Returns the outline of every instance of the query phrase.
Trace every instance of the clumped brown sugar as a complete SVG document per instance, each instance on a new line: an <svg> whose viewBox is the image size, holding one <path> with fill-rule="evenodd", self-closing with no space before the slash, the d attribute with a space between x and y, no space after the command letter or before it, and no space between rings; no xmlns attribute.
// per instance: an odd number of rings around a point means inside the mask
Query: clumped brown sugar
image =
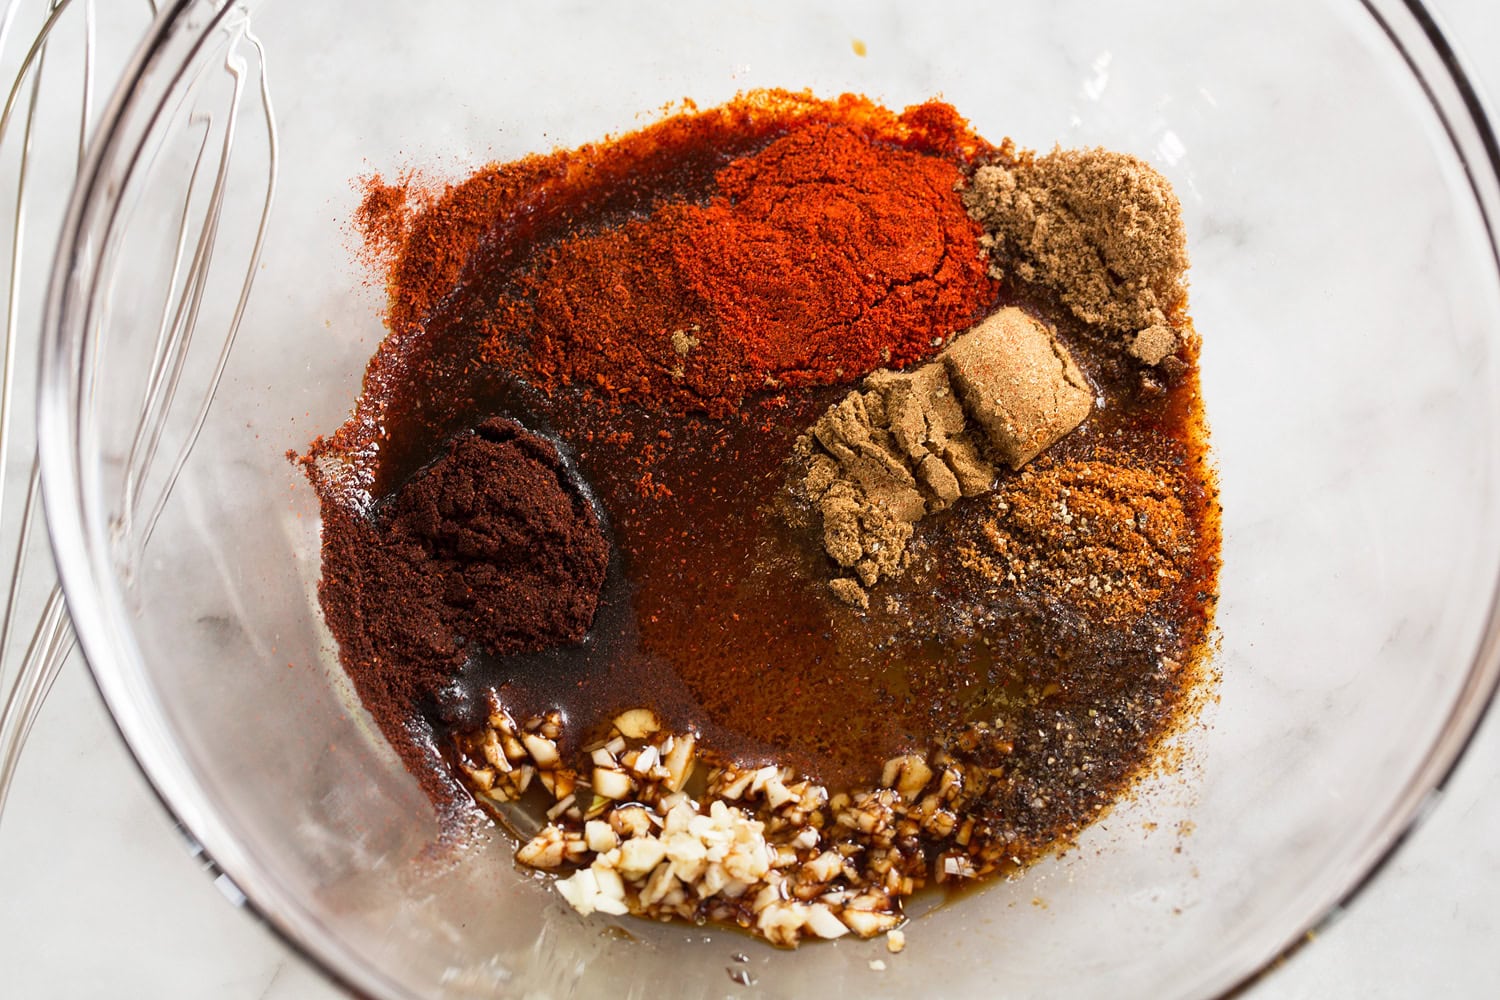
<svg viewBox="0 0 1500 1000"><path fill-rule="evenodd" d="M450 186L371 181L355 221L389 288L388 335L371 361L354 415L302 459L323 504L322 609L365 706L436 803L454 816L524 817L515 860L540 871L577 912L726 923L786 947L810 938L886 935L892 952L902 948L903 900L926 886L958 887L1019 868L1070 841L1156 764L1163 740L1186 722L1203 678L1218 562L1217 508L1199 393L1180 210L1167 182L1139 160L1099 150L1035 155L977 137L953 108L934 101L895 113L854 94L830 100L772 90L681 113L607 141L489 166Z"/></svg>

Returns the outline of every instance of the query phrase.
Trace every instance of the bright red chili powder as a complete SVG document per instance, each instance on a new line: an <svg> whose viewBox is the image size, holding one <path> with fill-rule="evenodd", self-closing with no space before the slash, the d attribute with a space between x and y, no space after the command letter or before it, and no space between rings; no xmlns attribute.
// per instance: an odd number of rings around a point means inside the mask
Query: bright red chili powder
<svg viewBox="0 0 1500 1000"><path fill-rule="evenodd" d="M848 127L820 125L799 130L720 170L708 204L669 202L641 221L555 244L502 308L499 337L528 330L531 362L545 384L582 383L619 398L667 401L668 409L725 413L758 389L846 382L880 366L902 367L931 355L938 340L964 329L994 294L979 254L976 228L953 195L960 171L948 160L882 145Z"/></svg>
<svg viewBox="0 0 1500 1000"><path fill-rule="evenodd" d="M849 382L879 367L900 367L931 356L942 339L966 328L996 297L978 247L979 230L955 195L965 165L987 148L949 106L933 101L896 114L854 95L827 102L785 92L757 92L708 111L682 113L617 139L492 167L414 207L409 187L372 183L358 219L372 251L388 255L391 337L382 350L399 350L454 287L485 280L479 269L509 274L475 324L483 358L549 391L575 385L616 401L639 403L662 412L726 416L757 392ZM663 187L652 163L689 144L702 149L706 138L723 140L719 162L699 165L701 182L683 181L683 194L632 202L635 191ZM577 207L623 206L603 229L539 231L555 191L596 190Z"/></svg>

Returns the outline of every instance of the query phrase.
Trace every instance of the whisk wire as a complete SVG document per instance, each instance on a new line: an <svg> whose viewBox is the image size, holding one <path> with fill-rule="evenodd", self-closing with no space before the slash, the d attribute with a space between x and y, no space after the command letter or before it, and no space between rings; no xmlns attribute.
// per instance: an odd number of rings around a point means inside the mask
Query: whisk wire
<svg viewBox="0 0 1500 1000"><path fill-rule="evenodd" d="M280 159L263 47L238 0L202 0L215 13L209 23L224 34L224 58L217 68L229 77L228 94L200 85L215 68L212 61L203 64L180 91L178 100L189 103L185 136L193 145L180 210L173 210L175 230L155 338L143 376L141 405L126 450L114 537L131 539L136 552L147 543L206 424L244 315L264 245ZM4 150L17 110L25 108L11 218L11 253L6 294L3 360L0 364L0 474L7 466L13 444L18 350L24 336L41 336L22 304L24 259L30 251L50 256L56 235L28 232L33 158L49 38L70 8L81 9L82 77L74 171L83 165L93 123L98 33L95 0L47 0L43 16L20 61L0 115L0 150ZM39 515L39 455L33 438L25 494L16 528L16 547L0 625L0 682L15 659L10 654L29 593L44 594L26 645L0 703L0 817L4 810L26 739L53 684L77 644L52 562L32 554ZM221 224L228 198L229 172L247 92L256 94L263 114L267 149L264 196L260 201L248 256L227 258L244 268L228 318L212 320L218 340L208 340L205 307L218 254L222 265ZM11 0L0 13L0 59L6 54L23 1ZM103 362L97 330L86 362L96 376ZM8 492L0 475L0 527L5 527ZM140 510L149 511L142 531L124 530ZM184 389L190 371L199 379L192 403ZM206 198L199 198L206 176L213 179ZM156 0L146 0L152 19L159 15ZM174 448L163 452L170 423Z"/></svg>

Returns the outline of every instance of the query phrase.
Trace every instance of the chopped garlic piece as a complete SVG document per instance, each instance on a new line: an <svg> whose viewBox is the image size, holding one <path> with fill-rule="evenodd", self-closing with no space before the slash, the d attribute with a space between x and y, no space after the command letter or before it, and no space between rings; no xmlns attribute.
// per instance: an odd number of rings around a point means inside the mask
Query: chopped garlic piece
<svg viewBox="0 0 1500 1000"><path fill-rule="evenodd" d="M547 769L555 766L561 761L554 741L535 734L529 733L522 737L522 741L533 762L540 768Z"/></svg>
<svg viewBox="0 0 1500 1000"><path fill-rule="evenodd" d="M586 916L594 912L598 891L597 881L591 869L581 869L568 878L559 879L555 884L558 891L570 905L582 915Z"/></svg>
<svg viewBox="0 0 1500 1000"><path fill-rule="evenodd" d="M633 838L625 842L621 848L619 868L626 877L636 879L644 876L659 865L666 858L666 847L660 840L648 835Z"/></svg>
<svg viewBox="0 0 1500 1000"><path fill-rule="evenodd" d="M614 725L621 735L629 739L640 739L659 731L660 723L653 711L643 708L627 710L615 718Z"/></svg>
<svg viewBox="0 0 1500 1000"><path fill-rule="evenodd" d="M608 823L600 820L590 820L585 825L585 839L590 851L600 854L604 854L618 846L619 842L618 836Z"/></svg>
<svg viewBox="0 0 1500 1000"><path fill-rule="evenodd" d="M628 775L621 771L612 770L596 767L592 773L593 786L596 793L608 799L621 800L628 798L634 790L634 784Z"/></svg>
<svg viewBox="0 0 1500 1000"><path fill-rule="evenodd" d="M815 903L808 907L805 918L805 922L808 929L821 938L830 939L837 938L849 933L849 929L825 904Z"/></svg>

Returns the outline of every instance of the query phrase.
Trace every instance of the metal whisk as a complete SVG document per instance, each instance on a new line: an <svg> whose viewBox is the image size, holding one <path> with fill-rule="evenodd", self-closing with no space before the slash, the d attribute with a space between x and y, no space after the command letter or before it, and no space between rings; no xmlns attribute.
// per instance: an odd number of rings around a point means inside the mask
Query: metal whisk
<svg viewBox="0 0 1500 1000"><path fill-rule="evenodd" d="M155 1L109 5L110 31L102 44L95 0L10 0L0 17L0 73L14 77L0 115L0 170L14 171L14 184L0 171L5 217L11 220L5 306L3 367L0 371L0 472L8 470L11 453L29 458L25 488L18 509L11 476L0 477L0 553L14 553L0 629L0 815L4 808L23 746L51 686L76 645L62 592L39 524L39 457L31 417L34 401L36 349L40 341L42 277L54 254L65 195L84 159L93 130L102 63L123 60L159 12ZM210 11L212 30L225 33L224 58L198 69L200 85L188 89L189 108L180 214L174 218L175 244L139 416L132 434L121 510L144 527L135 537L147 538L206 419L228 359L258 265L276 182L277 146L263 46L250 29L248 14L235 2L197 3ZM224 211L228 165L247 108L254 126L266 128L268 167L255 240L239 260L216 254L220 218ZM241 275L238 300L226 321L205 321L202 306L210 275L224 270ZM38 168L51 171L44 194L34 182ZM174 446L162 446L168 420L186 432L167 436ZM208 365L187 365L188 353L212 359ZM209 372L194 385L187 372Z"/></svg>

